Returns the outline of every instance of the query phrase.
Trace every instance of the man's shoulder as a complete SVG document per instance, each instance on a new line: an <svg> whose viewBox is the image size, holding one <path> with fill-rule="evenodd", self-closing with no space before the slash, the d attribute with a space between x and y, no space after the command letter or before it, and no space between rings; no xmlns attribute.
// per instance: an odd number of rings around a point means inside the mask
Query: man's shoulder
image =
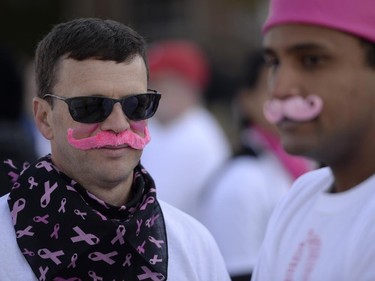
<svg viewBox="0 0 375 281"><path fill-rule="evenodd" d="M9 193L6 194L1 196L0 197L0 221L2 222L4 216L5 216L10 213L9 212L8 203Z"/></svg>
<svg viewBox="0 0 375 281"><path fill-rule="evenodd" d="M190 215L177 208L166 202L162 200L158 200L159 203L162 210L165 222L167 224L180 225L178 226L188 225L196 227L201 227L201 223L193 217Z"/></svg>
<svg viewBox="0 0 375 281"><path fill-rule="evenodd" d="M194 239L197 241L205 241L213 239L211 235L205 226L200 222L192 216L161 200L158 200L162 210L167 231L168 239L174 237L177 239L183 239L183 237L190 237L190 239Z"/></svg>
<svg viewBox="0 0 375 281"><path fill-rule="evenodd" d="M333 181L333 177L332 174L331 169L327 167L322 167L324 168L320 168L307 172L296 179L292 186L291 190L295 189L299 189L295 191L300 193L301 189L306 191L311 190L317 192L328 187L327 185L331 185Z"/></svg>
<svg viewBox="0 0 375 281"><path fill-rule="evenodd" d="M224 261L217 245L214 239L207 229L198 220L174 207L165 202L159 200L160 205L163 213L167 235L169 258L169 271L168 275L171 280L221 280L230 281L229 277L225 267Z"/></svg>
<svg viewBox="0 0 375 281"><path fill-rule="evenodd" d="M0 235L3 239L5 234L9 233L9 229L12 227L10 209L9 211L8 200L9 194L6 194L0 197L0 220L1 226L0 231ZM12 230L13 232L13 227Z"/></svg>
<svg viewBox="0 0 375 281"><path fill-rule="evenodd" d="M8 205L8 200L9 194L0 197L0 237L1 241L0 246L0 280L36 280L36 278L21 252L16 241L16 235L14 230L10 211Z"/></svg>
<svg viewBox="0 0 375 281"><path fill-rule="evenodd" d="M296 214L300 213L301 206L304 206L304 208L308 208L308 203L314 201L321 194L331 186L333 180L331 172L329 168L320 168L306 173L301 176L295 181L290 189L286 193L278 203L272 215L271 220L275 221L278 224L283 216L287 218Z"/></svg>

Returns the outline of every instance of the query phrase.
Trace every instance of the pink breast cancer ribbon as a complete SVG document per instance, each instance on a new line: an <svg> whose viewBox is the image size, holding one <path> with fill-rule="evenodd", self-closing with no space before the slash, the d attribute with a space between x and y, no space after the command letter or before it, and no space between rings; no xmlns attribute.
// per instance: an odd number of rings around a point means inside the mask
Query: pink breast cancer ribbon
<svg viewBox="0 0 375 281"><path fill-rule="evenodd" d="M110 146L117 147L115 146L127 145L134 149L140 150L144 148L148 144L150 140L150 134L146 126L144 129L144 138L135 133L130 130L127 130L123 132L118 134L108 131L102 131L94 136L80 139L76 139L74 136L74 131L71 127L67 130L67 134L68 142L74 147L81 150L86 150Z"/></svg>
<svg viewBox="0 0 375 281"><path fill-rule="evenodd" d="M315 95L310 95L306 97L298 96L292 96L288 98L284 99L277 99L275 98L270 100L265 103L263 108L265 117L269 122L273 124L277 124L283 120L286 119L293 121L302 122L310 121L314 119L319 116L322 111L323 107L323 101L319 96Z"/></svg>

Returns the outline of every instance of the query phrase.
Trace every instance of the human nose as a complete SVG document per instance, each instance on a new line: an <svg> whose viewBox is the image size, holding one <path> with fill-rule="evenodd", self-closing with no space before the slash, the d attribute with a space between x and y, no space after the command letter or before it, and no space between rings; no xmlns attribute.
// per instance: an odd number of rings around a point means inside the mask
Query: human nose
<svg viewBox="0 0 375 281"><path fill-rule="evenodd" d="M129 120L123 111L120 103L116 102L113 107L111 114L102 122L101 127L102 130L112 131L116 133L119 133L129 129L130 125Z"/></svg>
<svg viewBox="0 0 375 281"><path fill-rule="evenodd" d="M269 74L268 85L268 89L270 94L270 98L284 99L291 96L300 94L301 91L300 76L297 71L296 71L291 67L285 66L281 66L276 70Z"/></svg>

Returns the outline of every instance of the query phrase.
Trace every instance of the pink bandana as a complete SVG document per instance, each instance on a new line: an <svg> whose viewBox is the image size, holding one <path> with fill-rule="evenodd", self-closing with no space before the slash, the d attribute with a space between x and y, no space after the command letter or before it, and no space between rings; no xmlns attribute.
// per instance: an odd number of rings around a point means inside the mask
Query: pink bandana
<svg viewBox="0 0 375 281"><path fill-rule="evenodd" d="M268 149L274 153L274 154L279 160L290 175L294 180L303 174L313 169L313 162L305 157L296 156L288 154L283 148L281 144L280 139L271 134L266 130L258 126L254 126L254 130L262 140L264 144Z"/></svg>

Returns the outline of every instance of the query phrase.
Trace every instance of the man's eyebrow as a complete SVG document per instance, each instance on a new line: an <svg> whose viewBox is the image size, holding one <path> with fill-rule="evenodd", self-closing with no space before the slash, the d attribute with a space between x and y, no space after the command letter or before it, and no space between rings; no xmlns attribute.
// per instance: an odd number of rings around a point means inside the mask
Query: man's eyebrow
<svg viewBox="0 0 375 281"><path fill-rule="evenodd" d="M297 44L296 44L286 48L286 53L291 53L289 54L296 53L310 51L322 51L326 50L326 48L320 44L312 43L299 43ZM276 55L277 52L272 48L268 47L264 47L263 50L263 54L264 56L269 55Z"/></svg>
<svg viewBox="0 0 375 281"><path fill-rule="evenodd" d="M326 49L325 47L320 44L312 43L300 43L287 48L287 52L290 53L305 51L322 51Z"/></svg>

